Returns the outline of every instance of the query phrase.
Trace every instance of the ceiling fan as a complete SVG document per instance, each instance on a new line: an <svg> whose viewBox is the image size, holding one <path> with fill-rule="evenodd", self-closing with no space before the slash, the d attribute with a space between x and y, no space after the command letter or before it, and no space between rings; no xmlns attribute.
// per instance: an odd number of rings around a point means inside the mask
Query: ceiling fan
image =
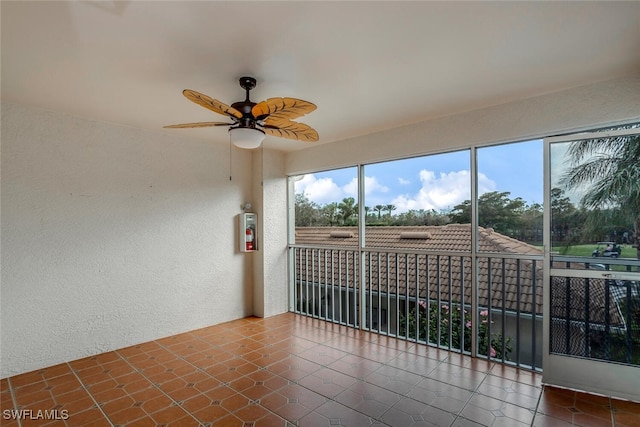
<svg viewBox="0 0 640 427"><path fill-rule="evenodd" d="M182 94L191 101L214 112L227 116L233 122L201 122L180 124L164 126L166 128L192 128L222 126L230 126L229 130L231 142L238 147L250 149L259 147L266 134L284 138L308 142L318 141L319 137L317 131L305 124L293 121L295 119L315 110L316 106L310 102L294 98L284 97L269 98L258 103L250 102L249 93L256 85L256 79L251 77L242 77L238 80L240 85L246 92L246 100L235 102L230 106L208 96L192 90L185 89Z"/></svg>

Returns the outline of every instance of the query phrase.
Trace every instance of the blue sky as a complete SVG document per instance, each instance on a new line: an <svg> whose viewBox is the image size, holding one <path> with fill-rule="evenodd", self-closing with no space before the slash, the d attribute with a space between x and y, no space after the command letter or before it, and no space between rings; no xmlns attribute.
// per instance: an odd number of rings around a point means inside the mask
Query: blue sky
<svg viewBox="0 0 640 427"><path fill-rule="evenodd" d="M374 164L365 166L365 205L370 206L392 204L397 207L394 215L412 209L423 209L448 210L470 197L470 155L468 150ZM509 191L511 198L521 197L529 204L543 202L543 145L541 140L482 148L478 150L478 164L479 174L478 185L480 194L491 191ZM306 175L296 183L296 193L304 192L309 199L321 205L332 202L339 202L345 197L353 197L357 199L357 173L355 167Z"/></svg>

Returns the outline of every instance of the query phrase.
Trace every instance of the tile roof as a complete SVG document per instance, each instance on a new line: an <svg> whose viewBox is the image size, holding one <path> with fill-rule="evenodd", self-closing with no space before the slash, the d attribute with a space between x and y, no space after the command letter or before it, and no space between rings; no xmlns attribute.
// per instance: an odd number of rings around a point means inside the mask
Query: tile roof
<svg viewBox="0 0 640 427"><path fill-rule="evenodd" d="M416 287L421 298L437 299L439 286L441 301L461 302L461 283L464 289L464 304L471 302L471 256L396 254L376 253L375 249L408 249L444 252L471 252L471 225L451 224L444 226L387 227L367 227L366 235L367 262L369 274L364 280L375 291L416 297ZM523 259L506 259L488 254L478 259L479 277L479 304L487 308L491 299L491 307L526 313L542 313L542 295L543 285L542 262ZM346 259L347 253L315 251L309 277L316 282L353 287L353 278L358 269L353 267L359 262L356 256ZM358 245L358 227L297 227L296 232L296 244L330 246L342 249L356 249ZM504 254L542 255L542 250L489 229L479 228L479 246L481 251ZM296 268L298 276L304 270L298 261ZM334 272L330 271L333 260Z"/></svg>
<svg viewBox="0 0 640 427"><path fill-rule="evenodd" d="M461 282L464 289L464 304L471 302L471 257L464 256L400 254L379 252L375 249L396 249L444 252L471 252L470 224L451 224L446 226L366 227L366 259L368 275L364 281L373 291L415 297L417 287L420 298L438 299L438 283L442 302L461 302ZM489 229L479 227L479 250L488 254L478 258L479 306L488 307L491 293L491 307L525 313L542 314L543 262L524 259L505 259L496 254L543 255L542 250ZM552 283L551 314L555 317L598 324L607 323L605 290L607 283L603 280L593 279L589 282L590 296L587 304L584 279L573 278L567 294L565 279L554 277ZM335 253L313 250L313 257L307 253L305 261L311 266L306 280L330 284L353 287L358 260L354 253L333 251ZM358 227L297 227L295 235L297 244L335 247L339 249L358 249ZM609 301L609 322L611 326L625 326L613 294ZM619 286L611 282L609 290L614 293ZM303 270L301 265L295 266L299 278ZM575 264L572 268L583 269L585 264Z"/></svg>
<svg viewBox="0 0 640 427"><path fill-rule="evenodd" d="M471 251L471 245L470 224L451 224L443 226L394 226L366 227L366 246L372 248L397 248L442 251ZM358 246L358 227L297 227L295 235L297 244L310 244L340 246ZM541 255L542 251L531 245L506 236L496 232L492 229L479 227L479 240L480 250L488 252L530 254ZM428 238L420 238L424 236Z"/></svg>

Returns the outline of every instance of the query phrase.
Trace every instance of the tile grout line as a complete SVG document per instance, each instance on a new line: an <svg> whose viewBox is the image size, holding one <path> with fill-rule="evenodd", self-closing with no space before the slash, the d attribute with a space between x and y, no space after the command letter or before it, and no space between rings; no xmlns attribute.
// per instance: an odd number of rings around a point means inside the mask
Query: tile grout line
<svg viewBox="0 0 640 427"><path fill-rule="evenodd" d="M390 367L408 373L418 375L424 379L428 379L438 383L446 384L448 383L434 379L399 368L389 364L389 361L385 362L381 362L349 352L345 352L345 355L335 360L334 362L342 359L348 356L356 356L365 360L377 363L380 363L381 367ZM321 394L300 384L299 385L312 392L319 394L327 399L357 412L373 420L382 422L384 425L388 425L383 420L372 417L355 409L348 407L335 399L338 398L336 397L348 390L348 388L343 390L334 397L329 397ZM354 377L350 375L332 368L327 365L323 365L317 364L322 367L347 376L370 385L384 389L384 388L373 383L366 381L366 378ZM432 407L434 407L404 394L393 392L395 394L400 397L407 398L419 403ZM446 362L447 359L442 360L432 359L438 362L437 366L433 368L430 372L433 372L439 366ZM452 422L453 424L468 402L468 400L458 414L455 414L449 411L444 411L450 413L455 416ZM392 347L389 347L366 340L364 345L371 344L376 344L382 347L392 349ZM395 406L398 403L396 402L383 413L381 417ZM294 355L296 356L313 363L318 363L299 355ZM323 343L318 345L325 345L330 348L337 349L336 347L330 346ZM401 350L401 354L411 354L406 351L408 350ZM417 385L413 385L410 390L413 390ZM473 395L474 391L471 392L470 400ZM339 334L337 335L346 336L345 334ZM397 358L400 354L395 357L392 360ZM306 376L314 374L312 373Z"/></svg>
<svg viewBox="0 0 640 427"><path fill-rule="evenodd" d="M7 377L7 381L9 386L9 390L12 398L13 406L14 404L14 409L18 410L18 406L17 399L15 395L15 391L13 386L11 382L11 377ZM18 427L22 427L21 419L17 417Z"/></svg>
<svg viewBox="0 0 640 427"><path fill-rule="evenodd" d="M107 421L112 427L116 426L106 414L99 403L98 403L93 395L89 390L88 386L86 386L75 370L70 364L69 362L65 362L67 366L79 382L83 388L86 392ZM66 425L66 420L65 423Z"/></svg>
<svg viewBox="0 0 640 427"><path fill-rule="evenodd" d="M154 340L153 342L160 346L164 350L170 353L186 363L187 363L193 367L198 371L203 372L211 378L217 380L217 378L209 373L205 370L195 365L191 362L187 360L183 357L177 354L172 350L166 346ZM202 423L196 418L188 411L178 402L158 387L156 387L165 395L171 399L175 404L179 406L187 412L188 412L190 416L200 423L200 426L205 426L207 423ZM239 391L235 390L225 383L221 382L222 386L229 388L234 391L234 393L240 394L251 402L255 402L257 400L245 395ZM260 406L270 413L282 419L286 422L288 422L288 420L260 404L259 401L261 399L257 399ZM132 367L155 386L155 384L145 375L134 366L127 360L124 360ZM234 355L233 359L241 359L248 363L253 363L239 356ZM286 380L290 383L291 381L285 377L275 373L272 373L275 375ZM205 339L200 337L195 337L205 343L209 344ZM251 374L244 374L238 378L244 378L249 376ZM266 395L268 396L272 394L277 390L273 390ZM243 336L241 339L251 338L249 337ZM215 348L220 348L220 346L216 344ZM234 415L234 412L228 412L232 415ZM124 357L117 353L121 358ZM279 342L285 341L284 340L278 341ZM200 394L204 394L201 391ZM266 365L264 368L267 369ZM259 367L258 371L259 369L263 367ZM239 340L235 340L234 342Z"/></svg>
<svg viewBox="0 0 640 427"><path fill-rule="evenodd" d="M334 397L329 397L301 384L300 385L300 380L312 375L317 371L314 371L296 380L291 380L279 374L272 372L275 375L286 380L289 385L293 383L311 392L323 397L325 399L325 403L332 402L346 408L361 414L371 420L382 422L382 425L389 426L385 423L382 420L374 418L365 413L359 411L353 408L351 408L336 400L337 396L347 391L349 388L345 388ZM376 386L375 384L369 383L363 379L361 380L358 378L333 369L326 365L323 365L314 361L304 357L299 354L288 352L290 356L298 357L306 361L316 364L322 368L327 368L334 372L346 375L358 381L362 381L368 384ZM286 422L294 425L298 425L299 419L292 422L291 420L285 419ZM354 354L350 352L345 352L346 354L336 360L340 360L343 358ZM294 335L297 338L304 339L307 341L314 342L303 337ZM316 413L316 409L311 409L309 413ZM278 390L274 390L266 396L269 396ZM324 343L315 343L319 345L327 345ZM334 349L331 345L326 347ZM302 353L303 353L310 349L305 349ZM362 359L373 361L373 360L364 358ZM344 334L338 334L336 335L344 336ZM322 328L313 328L323 330ZM284 339L278 342L286 341ZM320 415L324 417L324 415L318 413ZM384 363L380 364L384 366ZM270 411L268 408L264 408Z"/></svg>
<svg viewBox="0 0 640 427"><path fill-rule="evenodd" d="M309 376L317 371L314 371L296 380L292 380L274 372L271 373L287 381L288 385L294 384L303 388L324 398L326 403L329 402L333 402L348 409L355 411L370 419L375 419L368 415L364 413L351 408L336 400L336 397L346 391L348 389L344 389L334 397L326 396L301 384L300 385L300 380ZM298 353L293 353L288 351L289 356L294 356L309 362L316 364L322 368L327 368L335 372L343 374L360 381L359 378L348 375L324 365L318 363L302 356ZM326 345L325 342L320 343L312 341L302 336L292 335L297 338L319 345ZM295 425L298 425L300 419L292 421L287 419L283 419L288 423ZM350 352L345 352L346 354L336 360L336 361L353 354ZM326 332L326 329L313 326L311 327ZM266 396L269 396L277 392L277 390L271 390L273 391ZM340 336L345 336L345 334L330 332ZM311 409L309 413L316 413L315 409ZM279 361L264 367L266 369ZM285 338L277 342L283 342L287 339ZM306 349L300 353L303 353L310 349ZM330 348L334 349L336 347L326 346ZM265 407L270 413L272 411ZM274 414L282 418L279 414ZM366 382L363 378L362 382ZM376 419L374 421L381 421ZM385 423L382 425L389 425ZM239 392L237 393L241 394L243 393ZM320 415L324 417L321 413Z"/></svg>
<svg viewBox="0 0 640 427"><path fill-rule="evenodd" d="M489 374L490 368L488 372L484 372L484 378L477 387L473 390L469 390L471 394L458 413L453 413L449 411L445 411L455 416L451 424L454 424L457 419L461 417L461 413L468 404L475 394L480 386L484 381ZM347 352L347 354L336 360L339 360L350 355L354 355L366 360L382 364L380 365L395 368L404 372L411 373L411 372L388 364L388 362L382 362L357 355L351 352ZM430 372L432 372L445 363L449 363L449 357L442 360L432 359L438 361L437 366L433 368ZM417 400L411 397L394 392L396 395L411 399L411 400L433 407L433 406ZM362 381L370 385L378 387L377 385L366 381L365 377L361 380L357 377L353 377L350 375L344 374L359 381ZM448 384L436 379L430 378L427 376L419 375L425 379L427 379L444 384ZM368 344L376 344L386 348L393 349L392 347L388 347L382 344L377 344L377 342L365 341ZM345 374L328 366L320 365L335 372ZM335 398L329 398L323 395L324 397L336 402L341 405L346 407L347 406L335 400ZM295 355L310 362L317 363L299 355ZM401 350L401 354L412 354L405 350ZM336 397L348 390L346 389L336 395ZM370 418L373 418L359 411L354 410ZM385 413L389 411L395 404L389 408ZM347 336L344 334L338 333L338 335ZM455 365L461 368L465 368L463 366ZM392 360L397 358L400 354L395 357ZM330 348L334 348L336 347L328 346ZM322 343L319 345L327 345ZM376 419L376 421L382 421L377 419ZM439 349L439 347L433 347ZM412 388L415 388L415 384ZM321 328L316 328L321 330ZM309 390L313 392L313 390Z"/></svg>
<svg viewBox="0 0 640 427"><path fill-rule="evenodd" d="M453 423L460 417L464 419L461 414L475 394L476 395L492 398L494 397L484 395L484 394L478 391L480 387L486 379L488 375L491 375L491 370L499 364L495 361L489 370L483 372L484 376L482 380L474 390L470 390L471 394L469 398L465 403L462 408L455 416ZM444 359L439 361L438 365L433 369L432 368L431 373L444 363L447 363L463 368L465 367L455 364L450 361L450 356ZM445 349L438 346L431 346L425 343L425 346L447 351L451 353L459 354L463 356L467 356L463 353L454 352L450 349ZM536 414L538 404L542 393L542 388L538 398L538 403L536 404L536 408L533 413L532 424ZM440 382L444 384L448 384L443 382L436 379L430 378L428 376L424 376L425 379L429 379L433 381ZM515 404L512 405L531 411L531 408L529 408ZM532 385L530 384L521 382L516 379L514 380L509 380L514 382L527 385ZM383 344L377 344L383 347L392 349L394 348L386 346ZM389 362L385 362L381 365L395 367L387 363ZM399 368L396 368L402 371L412 373L412 372ZM408 350L402 350L402 353L408 353ZM497 399L505 403L511 404L501 399ZM364 359L368 360L377 361L363 357ZM367 341L367 343L377 343L375 342ZM522 369L520 368L514 366L514 369ZM504 378L498 375L492 375L502 378ZM531 371L532 373L536 373L535 371ZM510 366L506 364L502 365ZM410 398L414 401L415 399ZM339 335L344 335L343 333ZM348 354L353 354L352 352ZM432 360L437 360L436 358ZM373 383L369 383L365 380L369 384Z"/></svg>
<svg viewBox="0 0 640 427"><path fill-rule="evenodd" d="M172 350L156 341L153 341L158 345L165 350L171 353L185 362L188 363L199 371L203 372L210 377L217 380L218 379L210 374L205 370L198 367L189 361L178 355L173 352ZM280 418L286 422L291 423L289 420L283 417L264 406L259 403L259 399L257 399L260 406L270 413ZM253 401L257 400L245 395L241 392L235 390L231 388L234 392L241 395L246 398L251 402L255 402ZM293 381L281 375L274 373L276 372L270 372L275 375L287 381L288 385ZM240 356L234 355L234 359L241 359L249 363L253 363ZM209 344L205 339L197 335L195 338L205 343ZM252 339L251 336L243 336L237 340L231 341L233 342L238 341L242 339ZM279 363L280 361L274 362L270 365L265 366L258 369L259 370L262 368L266 369L270 366L276 363ZM276 390L271 390L272 391L265 396L266 397L278 391ZM286 337L275 343L276 344L282 342L286 340ZM245 374L238 378L248 377L251 374ZM287 352L291 357L291 355L300 357L298 355L293 353ZM230 388L229 386L224 383L220 383L224 386ZM252 340L260 344L264 346L264 344L258 341ZM300 387L307 388L299 384L296 380L296 384L302 386ZM217 348L220 348L220 345L216 345ZM233 415L235 413L231 412L229 413ZM307 340L311 342L313 341Z"/></svg>
<svg viewBox="0 0 640 427"><path fill-rule="evenodd" d="M544 385L541 389L535 409L534 415L530 425L530 427L534 427L534 423L536 419L537 413L538 415L538 410L540 406L540 403L542 399L542 396L544 392Z"/></svg>
<svg viewBox="0 0 640 427"><path fill-rule="evenodd" d="M491 369L490 368L488 372L484 372L484 376L482 380L478 385L472 392L471 390L471 394L463 406L458 413L457 413L455 418L451 425L453 425L459 418L466 419L461 415L466 408L469 404L471 400L477 392L479 388L484 382L485 381L488 374Z"/></svg>
<svg viewBox="0 0 640 427"><path fill-rule="evenodd" d="M616 427L615 415L614 410L613 403L611 399L611 396L607 396L609 404L610 415L611 417L612 427Z"/></svg>
<svg viewBox="0 0 640 427"><path fill-rule="evenodd" d="M151 387L158 390L165 396L171 400L174 405L179 407L185 411L191 418L198 422L199 426L203 427L206 425L199 421L192 413L182 406L181 402L176 401L174 398L161 389L159 385L146 376L143 371L135 366L116 350L114 351L118 356L118 357L130 366L133 370L139 374L150 383ZM173 352L157 342L156 340L151 341L158 345L165 350L171 352L171 354L175 355ZM197 369L199 369L188 361L176 355L177 357L186 362ZM147 416L153 418L151 414L147 414ZM127 392L128 396L130 394ZM147 353L146 351L143 353Z"/></svg>

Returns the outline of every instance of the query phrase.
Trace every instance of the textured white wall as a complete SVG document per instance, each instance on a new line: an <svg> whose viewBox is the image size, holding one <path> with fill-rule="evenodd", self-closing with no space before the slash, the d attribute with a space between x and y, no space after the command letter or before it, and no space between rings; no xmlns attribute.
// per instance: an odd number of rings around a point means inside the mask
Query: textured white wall
<svg viewBox="0 0 640 427"><path fill-rule="evenodd" d="M632 76L567 90L496 106L445 117L370 135L363 136L331 144L318 145L309 149L289 153L286 159L285 171L289 175L413 156L502 142L513 142L589 129L602 125L608 125L640 118L640 75Z"/></svg>
<svg viewBox="0 0 640 427"><path fill-rule="evenodd" d="M261 239L262 243L259 251L254 259L254 312L256 316L267 317L288 311L287 228L287 181L284 171L284 153L272 150L265 149L254 152L254 170L259 171L258 178L254 180L254 195L261 214L259 218Z"/></svg>
<svg viewBox="0 0 640 427"><path fill-rule="evenodd" d="M0 377L7 376L252 314L252 269L237 249L236 218L242 202L251 199L250 152L234 150L233 181L229 180L229 145L224 141L203 141L184 138L183 133L150 132L4 103L2 105L1 244L2 248Z"/></svg>

